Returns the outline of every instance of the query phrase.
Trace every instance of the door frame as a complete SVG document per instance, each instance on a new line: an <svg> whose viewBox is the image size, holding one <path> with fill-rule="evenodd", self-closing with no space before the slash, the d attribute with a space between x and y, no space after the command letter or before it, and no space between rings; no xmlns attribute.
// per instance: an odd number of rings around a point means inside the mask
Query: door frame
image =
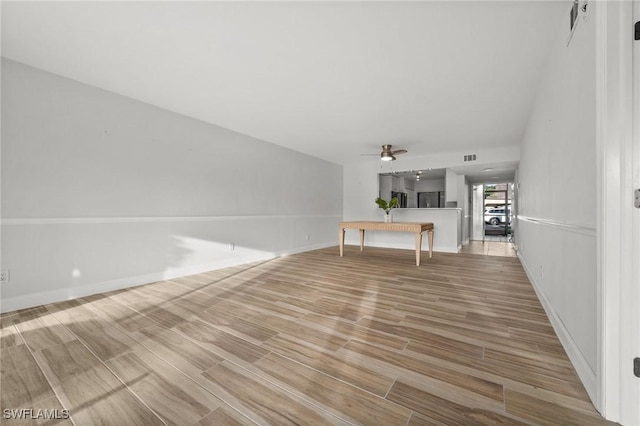
<svg viewBox="0 0 640 426"><path fill-rule="evenodd" d="M482 233L483 239L481 240L485 243L486 239L487 224L485 220L486 216L486 204L487 186L492 185L506 185L506 189L493 191L494 192L504 192L505 205L504 206L505 212L504 235L508 242L513 242L512 239L514 231L513 225L515 221L513 220L515 214L513 208L515 201L515 191L514 193L515 186L513 181L501 181L498 183L485 183L481 184L482 188L482 196L483 200L482 209L482 220L483 228ZM511 235L506 231L510 228L511 230ZM510 192L512 196L508 196ZM509 222L506 221L510 218Z"/></svg>
<svg viewBox="0 0 640 426"><path fill-rule="evenodd" d="M634 10L640 16L640 0L592 2L588 5L596 8L596 134L597 158L597 247L598 315L597 344L599 349L596 375L598 382L595 406L607 419L625 424L640 424L640 380L633 375L632 359L640 355L640 337L637 332L640 326L640 291L637 284L640 277L640 268L633 259L640 258L640 213L633 206L633 189L640 187L640 125L638 117L640 113L640 71L637 45L635 56L633 36Z"/></svg>

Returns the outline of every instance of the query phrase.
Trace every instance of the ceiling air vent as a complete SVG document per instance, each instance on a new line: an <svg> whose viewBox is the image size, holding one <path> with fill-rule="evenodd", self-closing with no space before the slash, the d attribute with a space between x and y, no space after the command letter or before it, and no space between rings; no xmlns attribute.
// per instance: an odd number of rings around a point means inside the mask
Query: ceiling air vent
<svg viewBox="0 0 640 426"><path fill-rule="evenodd" d="M476 154L470 154L468 155L464 155L464 162L473 161L477 160L476 159Z"/></svg>

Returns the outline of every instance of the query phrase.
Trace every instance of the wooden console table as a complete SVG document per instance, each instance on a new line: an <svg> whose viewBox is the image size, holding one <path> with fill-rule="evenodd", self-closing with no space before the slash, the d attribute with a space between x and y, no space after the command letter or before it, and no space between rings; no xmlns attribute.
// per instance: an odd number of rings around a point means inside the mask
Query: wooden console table
<svg viewBox="0 0 640 426"><path fill-rule="evenodd" d="M433 223L418 223L398 222L390 223L370 221L350 221L348 222L341 222L339 226L339 237L340 257L343 257L344 245L344 237L346 229L358 229L360 232L360 251L364 250L364 236L366 230L402 232L410 232L415 233L416 251L416 265L419 266L420 262L422 239L422 232L428 231L429 258L432 258L433 244Z"/></svg>

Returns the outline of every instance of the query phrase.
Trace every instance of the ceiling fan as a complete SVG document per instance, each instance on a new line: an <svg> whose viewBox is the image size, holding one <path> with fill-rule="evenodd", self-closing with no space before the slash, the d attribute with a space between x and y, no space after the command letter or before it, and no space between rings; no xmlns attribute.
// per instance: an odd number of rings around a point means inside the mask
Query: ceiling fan
<svg viewBox="0 0 640 426"><path fill-rule="evenodd" d="M389 145L382 145L382 152L379 154L382 161L392 161L396 160L395 154L396 155L402 154L408 152L407 150L403 149L396 150L392 150L392 145L388 144ZM377 154L361 154L366 156L371 155L379 155Z"/></svg>

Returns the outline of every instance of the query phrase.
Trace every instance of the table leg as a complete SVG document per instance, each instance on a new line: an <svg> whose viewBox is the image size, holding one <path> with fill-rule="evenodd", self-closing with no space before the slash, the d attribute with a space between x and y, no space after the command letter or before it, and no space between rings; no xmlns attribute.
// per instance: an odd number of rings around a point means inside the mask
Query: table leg
<svg viewBox="0 0 640 426"><path fill-rule="evenodd" d="M417 231L415 239L416 245L416 265L419 266L420 264L421 249L422 237L422 233Z"/></svg>
<svg viewBox="0 0 640 426"><path fill-rule="evenodd" d="M433 230L428 230L428 236L429 254L429 258L432 258L433 248Z"/></svg>
<svg viewBox="0 0 640 426"><path fill-rule="evenodd" d="M339 245L340 257L343 257L344 240L345 234L345 229L341 228L340 230L339 228Z"/></svg>
<svg viewBox="0 0 640 426"><path fill-rule="evenodd" d="M364 241L365 231L364 229L360 229L360 251L363 252L364 245Z"/></svg>

